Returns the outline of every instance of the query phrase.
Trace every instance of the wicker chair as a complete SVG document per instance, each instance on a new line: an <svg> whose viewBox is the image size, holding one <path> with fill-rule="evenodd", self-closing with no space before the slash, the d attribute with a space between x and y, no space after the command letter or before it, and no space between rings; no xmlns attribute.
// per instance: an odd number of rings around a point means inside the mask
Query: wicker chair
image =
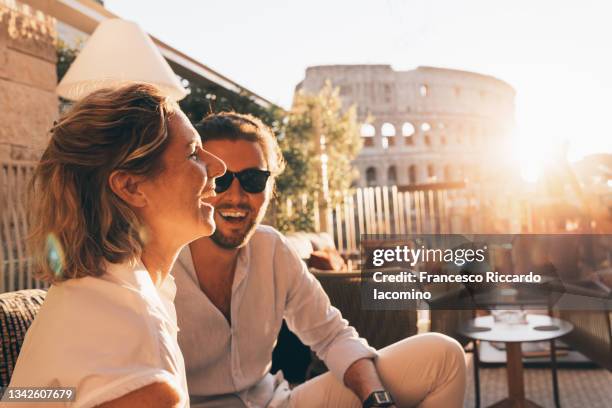
<svg viewBox="0 0 612 408"><path fill-rule="evenodd" d="M612 312L608 311L586 311L564 310L560 312L560 317L568 321L574 325L574 330L564 337L564 341L575 349L579 351L594 362L607 369L612 371Z"/></svg>
<svg viewBox="0 0 612 408"><path fill-rule="evenodd" d="M362 274L358 272L346 273L316 271L312 273L319 281L328 295L333 306L339 309L344 317L371 346L379 349L416 334L416 310L363 310L361 299L361 284Z"/></svg>
<svg viewBox="0 0 612 408"><path fill-rule="evenodd" d="M0 326L1 330L0 343L0 387L4 387L8 386L18 356L26 333L32 323L42 304L47 293L43 290L37 289L30 289L0 294Z"/></svg>

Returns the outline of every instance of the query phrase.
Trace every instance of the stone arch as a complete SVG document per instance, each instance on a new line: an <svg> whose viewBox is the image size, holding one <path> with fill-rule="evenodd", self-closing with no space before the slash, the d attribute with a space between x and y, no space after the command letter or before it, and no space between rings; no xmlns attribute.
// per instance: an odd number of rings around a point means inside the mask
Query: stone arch
<svg viewBox="0 0 612 408"><path fill-rule="evenodd" d="M418 178L417 171L417 167L415 164L411 164L408 168L408 183L412 185L415 184L417 184L417 176Z"/></svg>
<svg viewBox="0 0 612 408"><path fill-rule="evenodd" d="M436 169L434 164L433 163L429 163L426 168L427 174L427 179L429 182L434 181L435 181L436 177Z"/></svg>
<svg viewBox="0 0 612 408"><path fill-rule="evenodd" d="M386 122L382 124L381 129L381 134L383 142L383 147L386 148L390 147L395 145L395 141L396 131L395 127L392 123Z"/></svg>
<svg viewBox="0 0 612 408"><path fill-rule="evenodd" d="M404 144L407 145L413 145L415 136L416 130L415 126L410 122L406 121L402 125L401 129L403 138L404 138Z"/></svg>
<svg viewBox="0 0 612 408"><path fill-rule="evenodd" d="M453 180L452 168L450 164L446 164L444 167L443 174L443 180L444 182L448 182Z"/></svg>
<svg viewBox="0 0 612 408"><path fill-rule="evenodd" d="M378 184L377 175L377 170L374 166L369 166L366 170L365 175L366 180L366 184L368 187L371 186L375 186Z"/></svg>
<svg viewBox="0 0 612 408"><path fill-rule="evenodd" d="M392 137L396 135L396 131L395 127L392 123L386 122L382 124L381 129L381 135L384 137Z"/></svg>
<svg viewBox="0 0 612 408"><path fill-rule="evenodd" d="M365 123L361 125L360 132L362 139L363 137L364 147L370 147L374 146L374 142L376 133L375 127L369 123Z"/></svg>
<svg viewBox="0 0 612 408"><path fill-rule="evenodd" d="M402 136L407 137L414 135L416 129L412 123L408 121L407 121L402 124Z"/></svg>
<svg viewBox="0 0 612 408"><path fill-rule="evenodd" d="M362 138L363 137L374 137L376 133L375 127L371 124L367 123L363 123L360 129Z"/></svg>
<svg viewBox="0 0 612 408"><path fill-rule="evenodd" d="M392 165L388 167L387 172L387 184L392 185L393 185L397 184L398 180L397 175L397 167L394 165Z"/></svg>

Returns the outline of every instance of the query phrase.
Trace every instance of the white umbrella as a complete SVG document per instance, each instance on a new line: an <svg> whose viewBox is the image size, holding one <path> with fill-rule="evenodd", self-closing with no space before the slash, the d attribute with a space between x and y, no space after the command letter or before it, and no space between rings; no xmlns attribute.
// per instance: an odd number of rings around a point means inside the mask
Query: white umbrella
<svg viewBox="0 0 612 408"><path fill-rule="evenodd" d="M187 96L187 91L181 86L180 82L149 36L135 23L120 19L109 19L100 23L83 48L57 87L57 93L64 98L71 100L77 100L97 89L110 86L116 86L136 82L145 82L156 86L170 98L177 101Z"/></svg>

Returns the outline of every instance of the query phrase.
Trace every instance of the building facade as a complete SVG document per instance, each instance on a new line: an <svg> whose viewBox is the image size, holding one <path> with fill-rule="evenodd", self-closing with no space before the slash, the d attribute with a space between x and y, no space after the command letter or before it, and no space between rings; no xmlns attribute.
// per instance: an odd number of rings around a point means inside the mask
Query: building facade
<svg viewBox="0 0 612 408"><path fill-rule="evenodd" d="M388 65L332 65L308 67L303 81L296 88L314 94L329 80L340 89L343 107L357 106L364 146L354 163L360 175L355 184L359 187L385 185L412 185L459 181L482 184L489 180L500 180L499 176L512 171L508 158L514 124L514 89L508 84L493 77L459 70L425 67L407 71L395 71Z"/></svg>

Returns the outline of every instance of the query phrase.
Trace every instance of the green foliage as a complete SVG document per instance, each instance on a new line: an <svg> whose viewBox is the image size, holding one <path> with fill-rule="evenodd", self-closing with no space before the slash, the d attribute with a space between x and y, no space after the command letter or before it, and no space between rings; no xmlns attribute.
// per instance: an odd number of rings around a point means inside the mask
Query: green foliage
<svg viewBox="0 0 612 408"><path fill-rule="evenodd" d="M240 113L249 113L259 118L275 130L279 129L281 119L282 119L283 110L275 105L269 108L263 107L251 99L245 91L237 94L212 83L207 84L195 82L190 82L183 80L189 92L187 96L179 102L180 107L186 114L192 123L196 123L208 114L213 112L234 111Z"/></svg>
<svg viewBox="0 0 612 408"><path fill-rule="evenodd" d="M333 87L328 81L318 94L312 95L300 91L295 95L293 107L284 122L282 137L279 142L287 163L287 169L277 180L277 210L276 224L281 231L304 230L314 230L312 204L305 207L298 206L291 216L286 215L286 197L292 197L298 204L304 195L312 202L316 194L322 195L322 149L320 144L321 136L325 136L325 153L328 157L327 168L329 191L346 191L357 176L351 164L361 148L361 140L359 133L355 106L351 107L343 112L338 89ZM338 197L331 196L332 206Z"/></svg>
<svg viewBox="0 0 612 408"><path fill-rule="evenodd" d="M57 61L56 66L57 78L58 84L64 76L68 70L70 66L76 58L79 52L79 48L73 48L69 47L66 43L61 40L57 40L56 47L56 51Z"/></svg>

